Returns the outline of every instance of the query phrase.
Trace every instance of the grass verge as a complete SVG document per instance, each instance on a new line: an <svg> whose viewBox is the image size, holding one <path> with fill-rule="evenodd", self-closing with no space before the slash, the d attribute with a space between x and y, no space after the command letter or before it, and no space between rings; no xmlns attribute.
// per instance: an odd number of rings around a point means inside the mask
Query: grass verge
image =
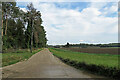
<svg viewBox="0 0 120 80"><path fill-rule="evenodd" d="M116 55L104 54L90 54L86 53L74 52L66 50L51 48L48 49L56 56L66 63L80 69L82 69L92 72L96 74L103 75L107 77L116 78L116 79L120 78L119 73L120 75L120 70L118 62L118 57L120 57L120 56Z"/></svg>
<svg viewBox="0 0 120 80"><path fill-rule="evenodd" d="M30 51L26 50L28 49L21 51L23 50L18 50L14 52L10 52L4 53L2 55L2 67L6 66L17 63L17 62L22 61L29 59L32 55L42 50L42 48L34 50L33 51L31 54Z"/></svg>

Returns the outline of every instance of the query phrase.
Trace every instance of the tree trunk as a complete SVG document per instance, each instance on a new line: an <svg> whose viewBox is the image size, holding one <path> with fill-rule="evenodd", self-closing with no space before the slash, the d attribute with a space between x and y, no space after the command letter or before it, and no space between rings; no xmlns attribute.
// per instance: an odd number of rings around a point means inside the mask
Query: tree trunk
<svg viewBox="0 0 120 80"><path fill-rule="evenodd" d="M7 12L6 14L6 26L5 31L5 35L7 35Z"/></svg>
<svg viewBox="0 0 120 80"><path fill-rule="evenodd" d="M2 32L1 33L3 37L3 10L2 12Z"/></svg>
<svg viewBox="0 0 120 80"><path fill-rule="evenodd" d="M34 20L32 20L32 28L31 39L31 45L30 50L32 54L33 41L33 30Z"/></svg>

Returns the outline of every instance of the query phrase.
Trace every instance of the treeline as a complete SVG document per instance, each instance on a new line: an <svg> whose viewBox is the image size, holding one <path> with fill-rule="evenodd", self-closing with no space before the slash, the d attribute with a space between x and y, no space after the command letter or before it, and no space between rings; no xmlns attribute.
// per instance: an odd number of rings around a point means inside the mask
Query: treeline
<svg viewBox="0 0 120 80"><path fill-rule="evenodd" d="M103 44L88 44L84 43L76 44L68 44L68 43L62 47L83 47L81 48L90 47L120 47L120 43L115 43Z"/></svg>
<svg viewBox="0 0 120 80"><path fill-rule="evenodd" d="M9 48L19 49L20 48L24 49L29 47L32 52L32 48L36 48L45 47L47 42L46 33L45 29L44 31L44 26L42 26L42 22L41 15L40 11L37 11L34 7L32 3L28 4L27 7L27 12L25 12L18 7L16 6L16 2L2 2L2 29L1 33L3 41L3 49L5 50Z"/></svg>
<svg viewBox="0 0 120 80"><path fill-rule="evenodd" d="M89 44L85 43L75 44L66 43L68 44L62 45L57 45L55 46L49 45L49 47L56 47L54 48L66 47L66 48L69 47L79 47L83 48L92 47L120 47L120 43L115 43L103 44Z"/></svg>

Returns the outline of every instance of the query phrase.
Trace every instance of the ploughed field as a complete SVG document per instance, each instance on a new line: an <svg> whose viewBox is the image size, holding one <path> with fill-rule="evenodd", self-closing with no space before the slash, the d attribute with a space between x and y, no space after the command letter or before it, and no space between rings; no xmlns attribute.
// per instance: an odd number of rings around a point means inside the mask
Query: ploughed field
<svg viewBox="0 0 120 80"><path fill-rule="evenodd" d="M49 50L56 56L66 63L80 69L84 69L86 70L97 74L106 76L114 78L118 78L119 77L120 69L118 60L119 58L117 57L120 57L120 55L104 54L89 53L77 52L72 51L63 49L50 48ZM69 47L68 49L70 49Z"/></svg>
<svg viewBox="0 0 120 80"><path fill-rule="evenodd" d="M119 54L119 51L117 50L120 50L120 48L96 48L92 47L94 48L90 47L91 48L87 47L89 48L61 48L64 49L72 51L86 53L90 53L103 54L111 54L115 55Z"/></svg>

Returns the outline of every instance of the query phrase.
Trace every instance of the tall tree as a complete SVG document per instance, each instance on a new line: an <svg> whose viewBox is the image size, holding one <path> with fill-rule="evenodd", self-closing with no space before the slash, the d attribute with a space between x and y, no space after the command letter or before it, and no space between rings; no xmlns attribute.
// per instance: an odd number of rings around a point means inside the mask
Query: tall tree
<svg viewBox="0 0 120 80"><path fill-rule="evenodd" d="M16 31L21 31L22 29L23 32L23 28L22 27L21 30L20 29L20 28L18 28L18 26L19 25L17 24L22 25L23 23L22 21L23 20L22 17L23 10L22 12L17 6L16 8L16 2L3 2L2 5L2 33L4 34L3 37L3 48L5 45L6 48L13 47L17 48L17 44L18 46L17 41L18 37L21 37L19 36L21 35L17 36L17 32ZM18 23L21 21L22 23L20 23L20 24ZM21 27L23 26L19 26L20 27ZM17 21L19 20L19 22Z"/></svg>
<svg viewBox="0 0 120 80"><path fill-rule="evenodd" d="M46 33L43 26L41 26L42 22L41 15L40 11L37 11L34 7L32 3L31 3L26 7L28 8L27 12L22 11L19 7L16 7L16 3L12 3L8 2L6 3L1 3L3 4L2 8L3 14L2 16L3 20L2 18L3 26L3 49L5 46L6 50L8 48L30 48L31 53L32 52L32 48L45 47L46 45L47 40L46 35Z"/></svg>
<svg viewBox="0 0 120 80"><path fill-rule="evenodd" d="M33 31L34 27L32 26L34 26L34 22L36 15L36 10L31 2L28 6L27 4L28 11L27 15L28 14L29 25L28 23L30 30L30 42L31 40L30 45L30 50L32 54L33 39Z"/></svg>
<svg viewBox="0 0 120 80"><path fill-rule="evenodd" d="M5 30L5 35L7 35L7 31L8 23L8 18L9 18L13 15L15 15L14 12L15 9L14 9L16 5L16 2L4 2L3 1L2 6L3 18L4 16L6 21L5 25L6 23ZM2 22L3 22L3 21L2 20Z"/></svg>
<svg viewBox="0 0 120 80"><path fill-rule="evenodd" d="M26 37L29 37L28 40L29 41L31 42L27 42L30 44L30 49L32 53L32 47L40 47L41 44L41 47L45 46L47 41L45 31L43 27L42 25L41 27L42 22L41 15L40 11L36 11L36 9L34 7L32 3L31 3L27 6L28 8L27 17L28 21L28 25L26 33L28 36Z"/></svg>

